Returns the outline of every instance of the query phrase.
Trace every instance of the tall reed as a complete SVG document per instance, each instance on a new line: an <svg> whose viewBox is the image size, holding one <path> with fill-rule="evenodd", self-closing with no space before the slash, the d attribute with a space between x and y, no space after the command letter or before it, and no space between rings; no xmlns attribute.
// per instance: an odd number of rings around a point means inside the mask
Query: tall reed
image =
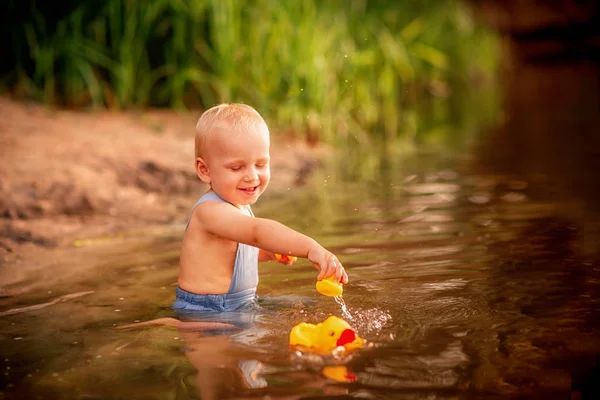
<svg viewBox="0 0 600 400"><path fill-rule="evenodd" d="M409 111L410 105L430 96L445 96L449 90L469 82L470 76L490 76L495 64L495 39L475 24L465 8L456 0L444 0L389 2L373 0L322 1L232 0L107 0L102 3L80 0L75 8L56 21L38 11L11 32L26 39L26 51L15 51L15 71L4 78L9 88L45 102L118 108L155 105L178 107L208 107L219 102L248 102L260 110L278 131L305 137L310 141L350 140L366 144L377 131L387 137L416 135Z"/></svg>

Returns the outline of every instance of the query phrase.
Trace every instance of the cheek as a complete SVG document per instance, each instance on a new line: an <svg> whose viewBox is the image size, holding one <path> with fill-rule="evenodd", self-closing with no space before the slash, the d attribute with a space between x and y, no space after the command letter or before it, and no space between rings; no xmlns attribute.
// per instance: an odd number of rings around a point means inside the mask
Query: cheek
<svg viewBox="0 0 600 400"><path fill-rule="evenodd" d="M241 178L235 173L231 171L222 171L219 176L219 181L223 183L224 184L229 185L236 184Z"/></svg>
<svg viewBox="0 0 600 400"><path fill-rule="evenodd" d="M263 178L263 180L268 182L270 179L270 170L267 170L265 171L261 174Z"/></svg>

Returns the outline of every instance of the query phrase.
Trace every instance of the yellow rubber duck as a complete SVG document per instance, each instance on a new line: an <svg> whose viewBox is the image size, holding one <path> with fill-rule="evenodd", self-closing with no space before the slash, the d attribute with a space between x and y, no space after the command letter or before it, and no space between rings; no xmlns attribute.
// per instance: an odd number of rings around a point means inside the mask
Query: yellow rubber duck
<svg viewBox="0 0 600 400"><path fill-rule="evenodd" d="M337 348L341 346L346 350L353 350L364 346L365 340L357 335L354 329L344 320L335 316L330 316L324 321L315 325L303 322L293 327L288 338L291 346L298 346L310 352L321 354L327 354L332 352Z"/></svg>
<svg viewBox="0 0 600 400"><path fill-rule="evenodd" d="M334 276L331 276L316 282L316 290L320 293L327 296L341 296L343 293L343 286L341 282L337 282Z"/></svg>

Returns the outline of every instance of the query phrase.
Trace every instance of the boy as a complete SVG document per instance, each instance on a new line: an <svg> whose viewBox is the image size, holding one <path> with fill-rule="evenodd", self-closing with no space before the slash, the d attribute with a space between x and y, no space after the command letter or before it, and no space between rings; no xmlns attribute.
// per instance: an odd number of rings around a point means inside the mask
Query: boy
<svg viewBox="0 0 600 400"><path fill-rule="evenodd" d="M210 185L209 191L201 197L191 211L182 244L178 285L173 309L180 311L233 311L242 310L255 302L258 279L258 261L276 260L290 266L294 261L288 258L276 259L275 254L308 258L319 271L318 280L334 275L336 280L347 283L348 277L343 267L334 255L312 239L277 222L254 217L250 208L264 191L270 181L269 131L265 121L255 109L243 104L221 104L204 112L196 125L195 145L196 171L201 180Z"/></svg>

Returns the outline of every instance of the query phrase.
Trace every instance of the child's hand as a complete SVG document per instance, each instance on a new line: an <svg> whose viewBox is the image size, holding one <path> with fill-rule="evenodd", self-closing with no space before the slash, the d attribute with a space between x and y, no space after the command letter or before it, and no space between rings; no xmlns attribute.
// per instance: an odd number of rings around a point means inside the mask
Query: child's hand
<svg viewBox="0 0 600 400"><path fill-rule="evenodd" d="M322 247L318 246L319 247L313 247L309 252L307 257L315 266L319 271L318 280L334 275L335 281L347 284L348 278L344 268L335 255Z"/></svg>
<svg viewBox="0 0 600 400"><path fill-rule="evenodd" d="M274 253L272 259L278 262L286 265L290 265L294 264L297 260L297 257L294 256L284 255Z"/></svg>

